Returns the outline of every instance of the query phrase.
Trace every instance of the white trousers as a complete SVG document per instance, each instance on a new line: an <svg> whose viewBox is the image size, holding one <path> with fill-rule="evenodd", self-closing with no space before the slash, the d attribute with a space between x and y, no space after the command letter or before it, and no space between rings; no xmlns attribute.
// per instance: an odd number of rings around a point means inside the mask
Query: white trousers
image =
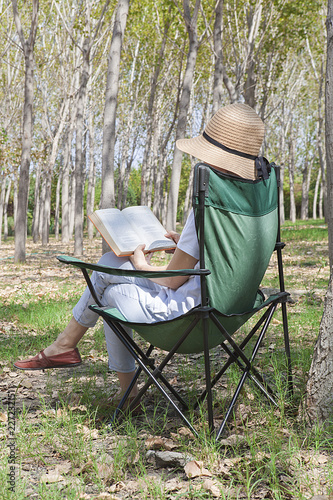
<svg viewBox="0 0 333 500"><path fill-rule="evenodd" d="M152 314L150 305L154 302L154 298L158 295L162 287L145 278L139 278L119 276L114 276L104 273L93 272L91 278L92 283L95 289L97 297L103 306L108 306L117 308L124 316L127 320L135 322L151 322L156 321L156 317ZM109 326L104 322L104 328L109 360L109 368L118 372L128 373L135 370L135 363L133 358ZM95 303L87 287L80 299L73 310L73 315L76 321L81 325L87 327L93 327L96 323L99 315L90 310L88 306ZM121 258L116 256L112 251L103 255L98 264L123 269L135 269L128 258ZM132 336L132 331L128 329L129 332Z"/></svg>

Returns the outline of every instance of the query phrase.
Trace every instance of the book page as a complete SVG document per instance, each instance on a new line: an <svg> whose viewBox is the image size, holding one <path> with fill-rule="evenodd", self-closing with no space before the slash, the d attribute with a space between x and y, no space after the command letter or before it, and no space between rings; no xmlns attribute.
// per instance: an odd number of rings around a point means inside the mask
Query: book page
<svg viewBox="0 0 333 500"><path fill-rule="evenodd" d="M119 209L110 209L96 210L95 213L102 222L105 228L117 245L121 252L130 252L134 250L143 241L141 241L129 220L124 215ZM103 235L107 242L107 238Z"/></svg>
<svg viewBox="0 0 333 500"><path fill-rule="evenodd" d="M137 206L125 208L122 212L135 230L137 231L141 244L146 244L146 250L154 250L162 248L175 248L175 243L170 239L165 237L166 231L165 229L150 209L146 206Z"/></svg>

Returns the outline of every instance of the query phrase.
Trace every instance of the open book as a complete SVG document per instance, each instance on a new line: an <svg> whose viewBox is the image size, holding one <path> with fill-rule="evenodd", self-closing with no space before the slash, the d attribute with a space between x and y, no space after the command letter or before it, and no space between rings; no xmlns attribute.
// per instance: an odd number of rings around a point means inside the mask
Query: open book
<svg viewBox="0 0 333 500"><path fill-rule="evenodd" d="M133 206L121 210L114 208L97 210L88 217L117 256L122 256L131 255L139 244L146 244L144 252L172 249L177 246L172 240L165 237L166 231L150 209L146 206Z"/></svg>

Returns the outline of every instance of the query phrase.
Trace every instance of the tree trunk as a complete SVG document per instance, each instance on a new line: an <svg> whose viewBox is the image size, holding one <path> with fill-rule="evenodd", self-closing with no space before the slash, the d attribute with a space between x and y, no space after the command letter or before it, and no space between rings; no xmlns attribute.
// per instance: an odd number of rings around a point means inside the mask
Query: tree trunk
<svg viewBox="0 0 333 500"><path fill-rule="evenodd" d="M317 211L318 197L319 187L321 179L321 169L319 169L317 175L317 177L315 187L313 202L313 211L312 218L316 220L317 218Z"/></svg>
<svg viewBox="0 0 333 500"><path fill-rule="evenodd" d="M71 172L70 183L70 193L69 214L69 238L71 239L73 236L74 231L75 213L75 203L76 188L75 186L76 180L73 169Z"/></svg>
<svg viewBox="0 0 333 500"><path fill-rule="evenodd" d="M294 191L294 181L295 159L295 140L293 134L290 139L289 148L289 182L290 186L289 190L290 194L290 212L289 216L290 220L294 223L296 220L296 209Z"/></svg>
<svg viewBox="0 0 333 500"><path fill-rule="evenodd" d="M70 239L70 200L69 196L70 182L71 151L72 138L73 130L73 122L72 120L64 140L63 161L62 186L61 200L62 208L62 243L69 243Z"/></svg>
<svg viewBox="0 0 333 500"><path fill-rule="evenodd" d="M60 138L62 134L68 114L69 106L69 100L66 96L63 100L59 113L59 121L55 132L52 132L49 128L49 135L51 142L51 150L47 162L48 166L46 176L47 176L46 195L46 204L44 205L43 216L42 245L46 245L49 241L51 206L51 193L53 172L58 152ZM60 190L59 179L58 177L57 188L57 194L59 194L58 189ZM59 198L57 201L59 209ZM59 234L59 226L58 228L58 236ZM47 114L46 116L46 123L47 121ZM57 222L55 219L55 226ZM59 219L59 213L58 215L58 221Z"/></svg>
<svg viewBox="0 0 333 500"><path fill-rule="evenodd" d="M49 243L50 214L51 210L51 192L52 172L50 168L50 164L48 164L46 172L44 172L45 185L44 200L42 205L41 218L41 229L42 245L45 246Z"/></svg>
<svg viewBox="0 0 333 500"><path fill-rule="evenodd" d="M42 163L41 160L37 162L36 169L35 181L34 200L34 206L32 226L32 238L34 243L37 243L39 236L39 228L40 206L40 190L41 168Z"/></svg>
<svg viewBox="0 0 333 500"><path fill-rule="evenodd" d="M117 99L119 83L120 67L121 51L129 7L130 0L118 0L117 10L108 60L108 64L106 88L103 129L102 171L102 179L101 208L105 208L114 207L115 203L114 176L114 164L116 133L116 121ZM103 243L103 253L109 250L108 244Z"/></svg>
<svg viewBox="0 0 333 500"><path fill-rule="evenodd" d="M89 134L89 170L88 177L87 196L86 207L87 215L91 214L94 210L95 192L95 171L96 169L94 155L94 134L93 119L92 112L90 112L88 120ZM94 235L94 226L88 217L87 224L88 236L89 240L92 240Z"/></svg>
<svg viewBox="0 0 333 500"><path fill-rule="evenodd" d="M11 178L9 178L9 181L6 192L4 207L4 233L3 231L4 237L4 241L6 241L8 237L8 220L7 209L10 195L12 180L11 182Z"/></svg>
<svg viewBox="0 0 333 500"><path fill-rule="evenodd" d="M184 77L181 96L179 106L179 112L176 133L176 140L184 138L186 130L187 115L190 103L190 96L193 84L193 80L198 48L197 25L198 14L200 6L200 0L196 0L193 15L190 15L190 4L189 0L184 0L184 17L189 38L189 48L187 56L187 62ZM179 188L183 153L175 146L173 160L168 201L167 218L167 230L176 230L177 211Z"/></svg>
<svg viewBox="0 0 333 500"><path fill-rule="evenodd" d="M322 113L322 97L324 77L324 66L322 65L321 69L321 73L319 83L318 109L318 126L317 133L318 153L321 172L321 180L322 178L321 187L321 191L320 214L320 218L323 218L323 204L324 206L324 213L326 218L327 193L326 190L326 181L325 172L326 168L325 161L325 156L323 153L323 147L322 140L324 123L324 119Z"/></svg>
<svg viewBox="0 0 333 500"><path fill-rule="evenodd" d="M83 206L84 184L84 173L85 159L83 143L84 124L84 120L86 100L86 93L89 75L89 70L90 46L89 39L85 38L82 49L82 53L83 65L78 96L76 122L76 135L75 170L75 213L74 230L75 234L74 245L74 255L79 256L83 255L83 229L84 221Z"/></svg>
<svg viewBox="0 0 333 500"><path fill-rule="evenodd" d="M32 17L29 38L25 40L17 5L17 0L12 0L14 18L25 59L25 77L24 100L23 114L22 135L22 148L20 170L17 215L15 226L15 245L14 262L24 262L26 257L27 218L27 213L29 186L29 174L31 153L33 126L33 108L34 86L34 46L36 37L39 5L38 0L33 0L32 5Z"/></svg>
<svg viewBox="0 0 333 500"><path fill-rule="evenodd" d="M301 220L308 220L309 198L310 182L311 178L312 162L311 160L310 164L307 157L305 160L305 166L302 175L302 193L301 210L301 214L300 216Z"/></svg>
<svg viewBox="0 0 333 500"><path fill-rule="evenodd" d="M153 132L153 123L155 119L154 114L154 106L158 80L162 65L161 63L164 59L166 44L168 37L168 33L171 21L169 18L164 28L164 32L162 41L150 88L150 92L147 111L147 136L146 138L142 164L141 189L141 204L143 205L147 204L147 189L149 182L148 162L151 151L151 143Z"/></svg>
<svg viewBox="0 0 333 500"><path fill-rule="evenodd" d="M306 405L309 418L312 422L316 420L321 423L332 416L333 400L333 275L332 271L333 259L333 0L328 0L328 12L326 24L327 28L327 54L325 107L326 123L325 129L326 145L327 177L327 211L326 216L328 225L330 268L330 280L326 296L324 310L319 332L319 336L317 341L311 366L307 386L307 396Z"/></svg>
<svg viewBox="0 0 333 500"><path fill-rule="evenodd" d="M62 175L60 169L57 181L56 192L55 216L54 221L54 228L55 240L58 241L59 239L59 233L60 227L59 223L60 213L60 193L61 179Z"/></svg>
<svg viewBox="0 0 333 500"><path fill-rule="evenodd" d="M215 9L215 17L213 37L214 41L214 48L215 64L214 68L213 89L213 98L212 113L215 114L222 105L223 86L223 52L222 45L223 23L223 0L218 0Z"/></svg>
<svg viewBox="0 0 333 500"><path fill-rule="evenodd" d="M325 181L322 180L322 172L321 175L320 189L319 200L319 218L322 219L324 218L324 192L326 188Z"/></svg>
<svg viewBox="0 0 333 500"><path fill-rule="evenodd" d="M43 171L42 179L40 195L39 209L38 222L38 239L42 236L43 232L43 222L45 201L46 199L47 179Z"/></svg>
<svg viewBox="0 0 333 500"><path fill-rule="evenodd" d="M17 215L18 205L18 177L16 172L15 171L14 178L13 200L14 210L14 230L16 226Z"/></svg>
<svg viewBox="0 0 333 500"><path fill-rule="evenodd" d="M307 384L307 396L306 405L307 415L311 423L317 422L322 423L327 419L332 416L333 400L333 277L331 273L331 277L326 295L323 315L320 326L319 335L315 347Z"/></svg>
<svg viewBox="0 0 333 500"><path fill-rule="evenodd" d="M133 128L134 118L137 107L137 102L139 87L139 83L141 78L142 70L141 68L137 73L135 72L137 64L140 44L138 42L136 46L135 52L132 64L130 81L129 82L129 102L130 104L126 121L125 129L123 133L122 141L121 156L119 171L118 186L118 200L117 205L119 209L126 208L121 204L124 197L123 191L128 189L125 183L126 169L126 164L127 166L129 161L130 139Z"/></svg>
<svg viewBox="0 0 333 500"><path fill-rule="evenodd" d="M2 239L2 231L4 208L5 201L6 185L6 174L4 170L0 175L0 179L2 176L1 186L0 205L0 245L1 247Z"/></svg>

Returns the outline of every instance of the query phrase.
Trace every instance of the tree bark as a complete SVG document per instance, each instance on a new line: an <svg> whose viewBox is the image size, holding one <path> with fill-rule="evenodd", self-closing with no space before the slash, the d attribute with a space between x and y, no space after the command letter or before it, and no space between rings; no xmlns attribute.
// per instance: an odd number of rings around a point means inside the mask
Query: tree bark
<svg viewBox="0 0 333 500"><path fill-rule="evenodd" d="M101 208L109 208L115 206L114 171L115 143L116 141L116 122L117 98L119 85L120 65L121 53L126 24L129 8L130 0L118 0L117 9L109 53L104 111L103 130L102 171ZM103 253L107 252L110 249L103 239Z"/></svg>
<svg viewBox="0 0 333 500"><path fill-rule="evenodd" d="M34 199L34 206L32 226L32 238L34 243L37 243L39 236L39 229L40 207L40 192L41 166L41 159L36 166L35 182Z"/></svg>
<svg viewBox="0 0 333 500"><path fill-rule="evenodd" d="M39 210L38 219L38 239L42 236L43 232L43 226L44 208L46 199L47 179L46 175L44 175L44 171L43 173L40 192Z"/></svg>
<svg viewBox="0 0 333 500"><path fill-rule="evenodd" d="M87 215L91 214L94 210L95 194L95 174L96 168L94 156L94 134L93 117L91 111L88 118L89 142L89 171L88 175L87 198L86 205ZM92 223L88 217L87 222L88 239L93 240L94 231L94 227Z"/></svg>
<svg viewBox="0 0 333 500"><path fill-rule="evenodd" d="M333 0L328 0L328 11L326 23L327 31L327 55L326 78L325 106L326 124L325 128L326 144L327 176L327 211L326 215L328 224L330 269L330 280L326 296L324 310L319 332L319 336L315 348L307 385L307 396L306 405L307 413L311 422L317 421L322 424L326 419L332 416L333 400L333 275L332 271L333 259Z"/></svg>
<svg viewBox="0 0 333 500"><path fill-rule="evenodd" d="M129 84L128 96L130 105L128 111L127 110L126 122L122 136L121 146L121 157L119 169L118 188L118 197L117 206L121 209L126 207L122 204L122 200L126 198L124 191L127 191L127 186L125 182L126 172L126 166L129 162L129 155L131 140L131 133L133 130L133 126L135 114L137 107L137 101L139 89L139 83L141 79L142 68L136 73L136 68L138 60L139 50L140 45L138 41L136 45L135 52L132 64L131 73Z"/></svg>
<svg viewBox="0 0 333 500"><path fill-rule="evenodd" d="M317 210L318 198L319 186L321 179L321 169L319 169L317 175L315 187L313 202L313 211L312 218L316 220L317 218Z"/></svg>
<svg viewBox="0 0 333 500"><path fill-rule="evenodd" d="M70 186L70 178L71 156L71 148L73 132L73 121L72 119L64 139L63 158L62 188L61 198L62 212L62 243L69 243L71 235L70 230L70 200L69 196Z"/></svg>
<svg viewBox="0 0 333 500"><path fill-rule="evenodd" d="M25 40L17 5L17 0L12 0L14 18L22 49L24 53L25 65L25 77L24 100L23 114L22 135L22 148L20 170L17 215L15 226L15 245L14 262L24 262L26 257L27 218L27 213L29 186L29 175L32 143L33 123L34 74L34 50L38 21L38 14L39 4L38 0L33 0L32 5L32 17L29 38Z"/></svg>
<svg viewBox="0 0 333 500"><path fill-rule="evenodd" d="M187 56L187 62L183 81L182 92L179 105L179 110L178 121L176 131L176 141L184 137L186 130L187 115L190 103L190 96L193 84L193 80L197 55L198 49L197 22L200 5L200 0L196 0L192 17L190 13L190 0L183 0L184 10L184 18L189 38L189 48ZM181 172L182 158L183 153L175 146L174 152L168 201L167 218L167 230L176 230L177 207L178 203L179 188Z"/></svg>
<svg viewBox="0 0 333 500"><path fill-rule="evenodd" d="M223 23L223 0L218 0L215 9L215 17L213 37L214 43L214 53L215 63L214 67L213 88L213 96L212 113L215 114L222 105L223 86L223 52L222 45Z"/></svg>
<svg viewBox="0 0 333 500"><path fill-rule="evenodd" d="M83 229L84 221L83 206L84 184L84 173L85 159L83 143L84 123L87 85L89 77L90 55L90 43L89 38L85 38L82 49L82 54L83 64L77 104L76 127L76 138L75 161L75 210L74 231L75 235L74 244L74 255L79 256L83 255Z"/></svg>
<svg viewBox="0 0 333 500"><path fill-rule="evenodd" d="M4 210L5 201L6 185L6 179L7 177L5 171L3 171L0 176L0 178L2 178L1 182L1 186L0 205L0 245L1 247L2 239L2 226Z"/></svg>
<svg viewBox="0 0 333 500"><path fill-rule="evenodd" d="M6 192L4 207L4 230L3 234L4 238L4 241L6 241L8 237L8 221L7 208L8 206L11 189L11 186L12 182L10 177L9 180Z"/></svg>
<svg viewBox="0 0 333 500"><path fill-rule="evenodd" d="M302 173L302 190L301 213L301 217L300 215L301 220L308 220L309 200L310 183L311 177L312 164L312 160L309 162L308 158L305 159L305 164L304 169Z"/></svg>
<svg viewBox="0 0 333 500"><path fill-rule="evenodd" d="M329 247L330 267L332 275L333 257L333 0L328 0L328 12L326 24L327 28L327 52L326 75L325 106L325 133L326 155L327 185L326 189L327 197L327 212L325 215L328 225Z"/></svg>
<svg viewBox="0 0 333 500"><path fill-rule="evenodd" d="M60 192L62 172L60 171L59 170L58 180L57 178L56 195L55 213L54 222L54 228L55 240L58 241L59 239L59 234L60 226L59 222L60 216Z"/></svg>
<svg viewBox="0 0 333 500"><path fill-rule="evenodd" d="M171 22L169 18L165 24L163 37L151 83L150 90L147 113L147 138L145 142L145 147L143 156L141 184L141 204L143 205L147 204L147 187L149 183L149 173L148 164L151 151L151 144L153 132L153 124L155 119L154 114L154 108L157 86L158 80L162 66L161 61L163 61L168 37L168 33Z"/></svg>
<svg viewBox="0 0 333 500"><path fill-rule="evenodd" d="M42 245L45 246L49 243L50 215L51 211L51 191L52 175L52 171L49 163L44 171L45 189L44 198L43 203L41 207L41 231Z"/></svg>
<svg viewBox="0 0 333 500"><path fill-rule="evenodd" d="M296 222L296 209L294 191L294 182L295 160L295 139L293 133L290 138L289 149L289 183L290 185L289 189L290 197L290 212L289 217L292 222Z"/></svg>
<svg viewBox="0 0 333 500"><path fill-rule="evenodd" d="M71 239L73 236L74 231L75 213L75 199L76 189L75 185L76 183L76 179L74 173L74 169L71 170L70 183L70 192L69 213L69 238Z"/></svg>

